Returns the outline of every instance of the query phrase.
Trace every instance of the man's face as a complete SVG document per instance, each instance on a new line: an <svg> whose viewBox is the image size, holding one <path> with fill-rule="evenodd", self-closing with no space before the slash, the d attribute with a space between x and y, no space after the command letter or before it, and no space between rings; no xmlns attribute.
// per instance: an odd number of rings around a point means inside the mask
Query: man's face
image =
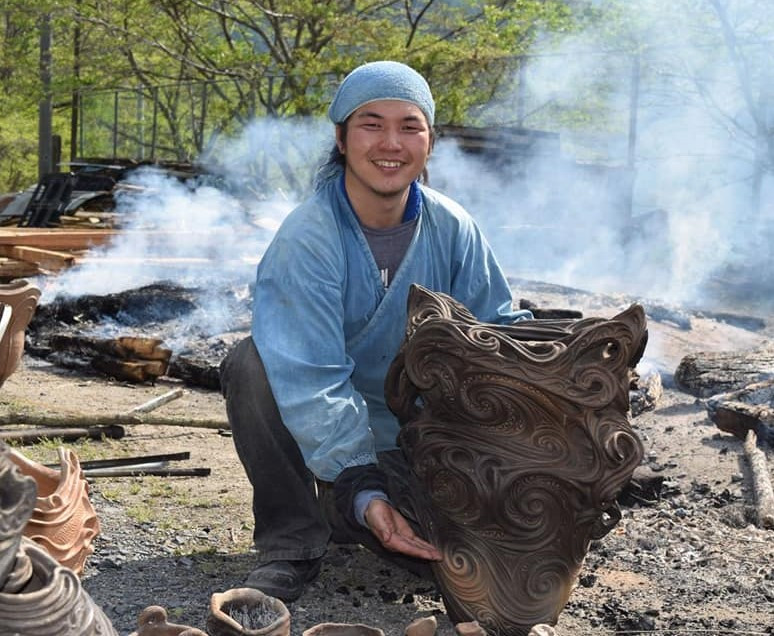
<svg viewBox="0 0 774 636"><path fill-rule="evenodd" d="M361 106L348 118L346 139L342 139L341 127L337 127L337 143L346 160L346 181L349 194L360 194L365 196L392 197L404 193L408 187L422 172L430 153L431 137L430 129L423 113L416 105L398 100L381 100Z"/></svg>

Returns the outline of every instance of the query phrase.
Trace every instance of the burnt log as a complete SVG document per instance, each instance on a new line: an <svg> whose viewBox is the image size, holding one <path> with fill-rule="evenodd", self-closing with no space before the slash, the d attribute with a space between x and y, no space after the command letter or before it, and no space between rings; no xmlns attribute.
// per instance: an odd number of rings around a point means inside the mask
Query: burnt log
<svg viewBox="0 0 774 636"><path fill-rule="evenodd" d="M97 373L120 380L135 383L153 382L159 377L166 374L172 351L162 347L160 339L127 336L111 339L104 339L85 336L62 334L50 336L47 347L30 347L31 351L63 367L91 373Z"/></svg>
<svg viewBox="0 0 774 636"><path fill-rule="evenodd" d="M550 308L540 307L535 303L527 299L521 298L519 301L519 309L526 309L531 311L535 319L579 319L584 316L581 311L562 308Z"/></svg>
<svg viewBox="0 0 774 636"><path fill-rule="evenodd" d="M220 375L219 366L220 360L215 360L192 354L186 355L176 355L171 359L168 371L168 375L181 380L189 386L195 386L212 390L220 390Z"/></svg>
<svg viewBox="0 0 774 636"><path fill-rule="evenodd" d="M760 528L774 529L774 490L771 483L765 453L758 447L756 434L752 431L748 431L744 445L745 455L750 467L755 499L757 523Z"/></svg>
<svg viewBox="0 0 774 636"><path fill-rule="evenodd" d="M767 345L759 349L749 351L705 352L692 353L683 357L674 374L675 382L680 389L698 397L708 397L718 394L739 390L751 384L774 378L774 345Z"/></svg>
<svg viewBox="0 0 774 636"><path fill-rule="evenodd" d="M753 431L762 440L774 446L774 379L762 382L751 384L737 391L714 395L707 401L706 406L710 418L720 430L731 433L741 440L746 440L749 431Z"/></svg>

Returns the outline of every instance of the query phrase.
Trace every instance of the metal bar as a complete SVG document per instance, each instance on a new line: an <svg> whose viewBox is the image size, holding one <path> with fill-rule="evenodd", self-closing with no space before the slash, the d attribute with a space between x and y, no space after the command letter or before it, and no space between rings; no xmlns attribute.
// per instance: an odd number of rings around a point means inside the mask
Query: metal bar
<svg viewBox="0 0 774 636"><path fill-rule="evenodd" d="M159 468L139 469L130 467L122 471L115 471L111 469L102 470L98 469L84 471L85 475L90 478L99 477L119 477L126 476L130 477L153 476L160 476L164 477L171 476L208 476L212 473L210 468Z"/></svg>
<svg viewBox="0 0 774 636"><path fill-rule="evenodd" d="M123 438L125 432L123 426L109 425L107 426L81 427L51 428L38 428L0 431L0 439L7 442L28 443L36 443L44 440L57 439L64 441L73 441L86 437L93 439L100 439L104 437L115 439Z"/></svg>
<svg viewBox="0 0 774 636"><path fill-rule="evenodd" d="M139 464L145 464L158 462L190 459L190 452L186 452L130 457L82 461L80 464L82 469L86 470L100 468L109 468L121 466L135 466Z"/></svg>

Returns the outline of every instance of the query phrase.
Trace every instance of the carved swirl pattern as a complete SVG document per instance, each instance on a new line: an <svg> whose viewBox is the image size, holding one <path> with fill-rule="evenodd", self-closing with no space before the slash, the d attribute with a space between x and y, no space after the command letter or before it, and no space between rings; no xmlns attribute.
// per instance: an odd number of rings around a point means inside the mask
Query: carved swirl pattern
<svg viewBox="0 0 774 636"><path fill-rule="evenodd" d="M0 441L0 591L9 578L15 565L17 549L20 543L23 531L34 509L36 494L36 487L34 479L20 475L10 460L10 448Z"/></svg>
<svg viewBox="0 0 774 636"><path fill-rule="evenodd" d="M416 501L427 502L414 510L428 539L440 548L445 558L434 567L451 618L456 622L477 620L488 633L507 636L527 634L535 623L555 623L567 600L590 543L610 531L619 518L615 499L642 458L642 446L628 422L630 371L641 357L647 338L644 310L636 304L612 319L592 318L573 321L524 321L507 326L479 323L464 306L447 296L414 286L409 296L409 317L403 346L393 362L384 387L389 405L403 423L398 440L412 468Z"/></svg>
<svg viewBox="0 0 774 636"><path fill-rule="evenodd" d="M27 588L15 593L0 592L0 625L9 629L11 634L34 634L42 636L117 636L109 620L83 589L77 576L70 570L60 565L43 549L25 537L22 544L24 552L32 563L32 578Z"/></svg>

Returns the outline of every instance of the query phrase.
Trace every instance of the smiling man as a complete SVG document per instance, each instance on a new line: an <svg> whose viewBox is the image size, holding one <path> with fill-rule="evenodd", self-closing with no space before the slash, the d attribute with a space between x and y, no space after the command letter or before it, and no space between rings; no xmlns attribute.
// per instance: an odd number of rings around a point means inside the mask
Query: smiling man
<svg viewBox="0 0 774 636"><path fill-rule="evenodd" d="M532 315L514 311L507 281L479 228L463 207L419 182L433 147L434 100L426 80L410 67L391 60L360 65L341 82L328 112L335 126L336 143L326 164L319 170L315 194L287 216L257 268L251 336L237 345L221 364L221 382L236 449L253 487L254 539L259 562L244 584L286 601L294 601L317 575L329 541L358 543L418 574L431 577L430 561L442 559L442 554L419 535L408 485L409 469L395 441L400 424L384 403L384 378L405 334L407 292L413 283L449 294L468 307L480 321L507 324Z"/></svg>

